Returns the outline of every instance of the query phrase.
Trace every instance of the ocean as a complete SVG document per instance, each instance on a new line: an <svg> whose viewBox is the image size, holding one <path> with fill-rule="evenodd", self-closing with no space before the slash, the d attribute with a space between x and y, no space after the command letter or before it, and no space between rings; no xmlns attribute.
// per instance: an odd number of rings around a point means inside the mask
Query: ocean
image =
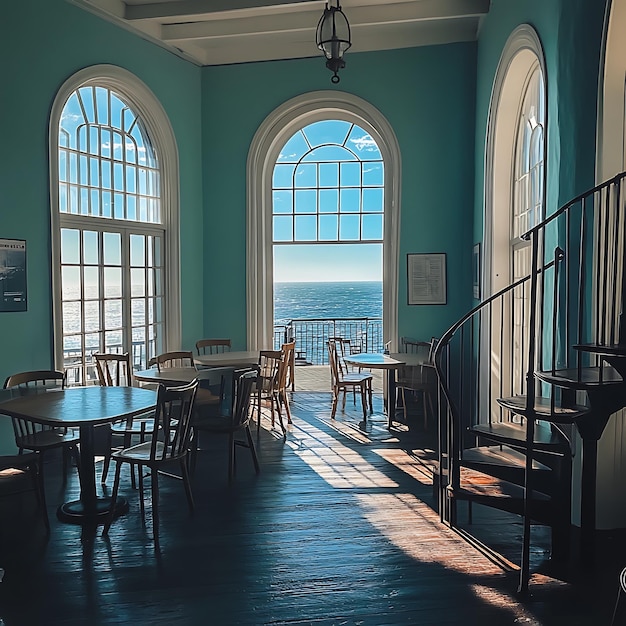
<svg viewBox="0 0 626 626"><path fill-rule="evenodd" d="M382 318L382 282L377 281L369 282L287 282L274 284L274 320L276 325L281 325L292 319L324 319L347 318Z"/></svg>

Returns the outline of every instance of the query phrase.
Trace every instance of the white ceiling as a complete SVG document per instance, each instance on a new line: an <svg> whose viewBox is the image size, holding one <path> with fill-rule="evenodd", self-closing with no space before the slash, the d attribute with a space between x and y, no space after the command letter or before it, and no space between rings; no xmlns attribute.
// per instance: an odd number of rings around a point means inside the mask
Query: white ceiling
<svg viewBox="0 0 626 626"><path fill-rule="evenodd" d="M175 53L200 65L216 65L256 61L312 57L320 55L315 43L315 31L326 4L324 0L68 0L74 4L91 11L165 47ZM341 6L351 26L353 46L348 53L476 40L480 20L489 10L490 0L343 0Z"/></svg>

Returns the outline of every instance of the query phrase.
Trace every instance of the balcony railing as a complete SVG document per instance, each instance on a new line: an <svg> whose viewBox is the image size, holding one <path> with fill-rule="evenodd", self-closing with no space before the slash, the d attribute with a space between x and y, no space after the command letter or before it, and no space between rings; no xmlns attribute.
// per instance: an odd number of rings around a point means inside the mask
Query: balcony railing
<svg viewBox="0 0 626 626"><path fill-rule="evenodd" d="M350 341L350 348L353 353L360 352L382 352L384 347L382 318L336 318L332 319L291 319L285 324L274 326L274 348L279 349L281 344L296 339L296 364L328 365L327 341L331 337L341 337Z"/></svg>

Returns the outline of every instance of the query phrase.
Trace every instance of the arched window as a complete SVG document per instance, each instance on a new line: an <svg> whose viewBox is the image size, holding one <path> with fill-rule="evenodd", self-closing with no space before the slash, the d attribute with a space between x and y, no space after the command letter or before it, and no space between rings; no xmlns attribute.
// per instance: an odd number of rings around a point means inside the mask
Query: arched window
<svg viewBox="0 0 626 626"><path fill-rule="evenodd" d="M165 171L161 154L172 146L166 140L162 146L129 93L106 72L62 89L55 103L51 127L51 152L56 156L51 178L53 200L55 295L55 347L57 365L67 369L70 384L87 384L95 379L93 352L130 352L135 368L145 367L149 358L165 350L169 342L171 299L178 300L177 291L171 292L167 275L173 259L167 252L171 237L169 232L171 207L167 193L163 196Z"/></svg>
<svg viewBox="0 0 626 626"><path fill-rule="evenodd" d="M503 52L496 73L489 112L485 172L485 225L484 240L485 258L483 282L487 296L491 295L531 272L531 250L528 242L520 238L526 231L543 219L545 203L545 171L544 162L546 135L546 109L545 64L541 43L535 30L528 25L521 25L511 34ZM528 339L525 321L528 317L530 304L529 295L523 288L514 292L514 302L502 312L505 322L502 329L493 329L494 336L483 333L484 350L488 350L489 340L495 346L502 346L502 354L491 354L483 360L486 368L493 358L501 362L501 381L493 371L481 377L483 388L480 393L491 393L497 389L499 394L512 395L520 391L528 368L526 361Z"/></svg>
<svg viewBox="0 0 626 626"><path fill-rule="evenodd" d="M401 168L399 147L391 126L376 108L352 94L320 91L302 95L283 104L264 121L254 137L248 159L247 254L247 321L249 350L273 345L273 305L272 288L274 244L312 242L320 243L383 242L383 335L394 347L397 340L397 291ZM335 123L335 132L329 135L328 121Z"/></svg>
<svg viewBox="0 0 626 626"><path fill-rule="evenodd" d="M348 242L361 241L383 243L384 185L384 164L378 146L368 133L354 123L338 120L326 120L311 124L293 134L281 151L274 168L272 188L273 244L299 242Z"/></svg>

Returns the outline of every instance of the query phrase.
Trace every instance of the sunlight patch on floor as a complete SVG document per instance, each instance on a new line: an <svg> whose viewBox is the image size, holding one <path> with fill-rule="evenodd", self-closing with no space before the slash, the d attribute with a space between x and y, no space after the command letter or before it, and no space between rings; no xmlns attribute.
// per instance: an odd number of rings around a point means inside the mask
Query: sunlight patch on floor
<svg viewBox="0 0 626 626"><path fill-rule="evenodd" d="M433 479L433 474L426 466L410 454L403 450L387 448L389 449L377 449L372 451L386 461L424 485L432 485Z"/></svg>
<svg viewBox="0 0 626 626"><path fill-rule="evenodd" d="M397 483L378 470L368 462L357 452L342 444L330 435L310 424L304 422L299 426L301 447L294 448L294 452L331 486L338 489L361 488L391 488L398 487Z"/></svg>
<svg viewBox="0 0 626 626"><path fill-rule="evenodd" d="M413 495L407 493L387 494L355 494L366 518L379 532L411 558L424 563L435 563L459 573L478 576L493 576L503 574L503 570L460 538L451 530L441 523L437 512Z"/></svg>

